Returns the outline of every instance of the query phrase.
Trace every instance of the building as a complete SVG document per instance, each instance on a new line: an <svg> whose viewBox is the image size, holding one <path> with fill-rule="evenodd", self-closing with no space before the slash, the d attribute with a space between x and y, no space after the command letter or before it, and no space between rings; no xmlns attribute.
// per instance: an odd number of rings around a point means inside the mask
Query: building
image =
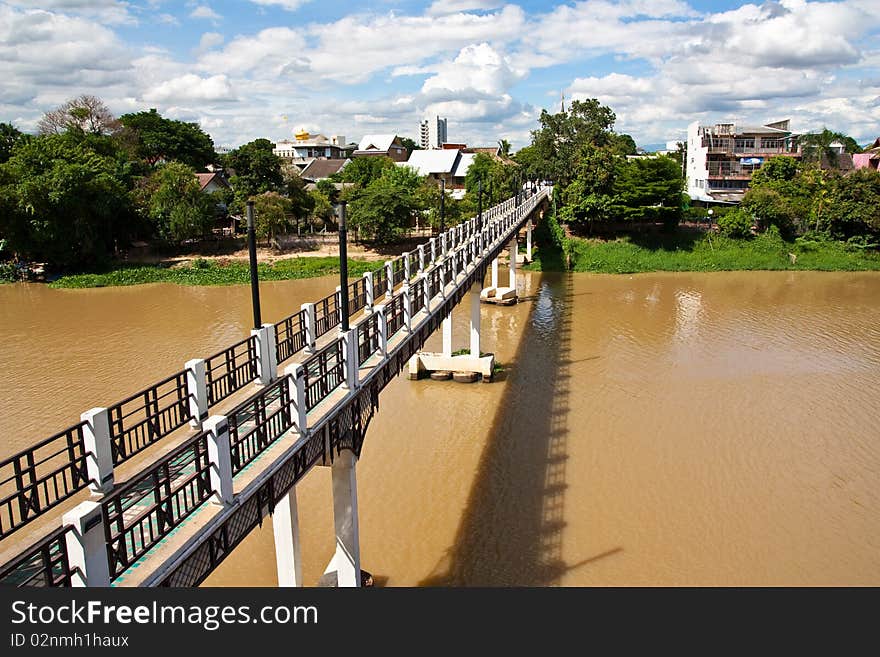
<svg viewBox="0 0 880 657"><path fill-rule="evenodd" d="M388 157L396 162L403 162L407 160L407 150L398 136L391 134L377 134L375 135L365 135L354 152L352 157L377 156L384 156Z"/></svg>
<svg viewBox="0 0 880 657"><path fill-rule="evenodd" d="M440 149L447 140L447 119L435 116L432 118L427 118L421 121L419 133L420 137L420 145L422 149Z"/></svg>
<svg viewBox="0 0 880 657"><path fill-rule="evenodd" d="M781 155L800 157L798 137L789 130L789 119L760 126L739 126L734 123L719 123L712 126L703 126L695 121L688 126L686 165L687 194L694 200L709 202L740 202L747 191L752 174L770 157Z"/></svg>
<svg viewBox="0 0 880 657"><path fill-rule="evenodd" d="M222 172L211 172L207 173L195 173L200 186L200 191L207 194L227 189L232 189Z"/></svg>
<svg viewBox="0 0 880 657"><path fill-rule="evenodd" d="M334 174L342 170L352 160L335 158L333 159L316 159L310 162L301 172L302 179L309 182L316 182L320 180L327 179Z"/></svg>
<svg viewBox="0 0 880 657"><path fill-rule="evenodd" d="M283 140L276 143L272 153L281 158L283 162L296 165L301 171L316 159L346 159L355 146L354 144L346 144L344 136L338 135L328 138L321 134L312 135L304 130L300 130L295 133L295 141Z"/></svg>
<svg viewBox="0 0 880 657"><path fill-rule="evenodd" d="M441 180L445 182L446 189L455 198L463 198L465 191L465 177L468 169L474 160L476 154L450 149L436 149L432 150L413 150L408 161L398 163L399 166L408 166L416 171L420 175L425 176L439 185Z"/></svg>
<svg viewBox="0 0 880 657"><path fill-rule="evenodd" d="M854 169L869 168L875 170L880 170L880 136L862 153L852 155Z"/></svg>

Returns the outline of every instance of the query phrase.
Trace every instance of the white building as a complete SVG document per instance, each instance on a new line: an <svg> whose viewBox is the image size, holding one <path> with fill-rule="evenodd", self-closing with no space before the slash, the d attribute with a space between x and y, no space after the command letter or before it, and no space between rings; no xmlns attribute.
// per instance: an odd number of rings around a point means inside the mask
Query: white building
<svg viewBox="0 0 880 657"><path fill-rule="evenodd" d="M436 116L432 118L427 118L420 122L420 144L423 149L440 149L442 145L448 141L447 134L447 119Z"/></svg>
<svg viewBox="0 0 880 657"><path fill-rule="evenodd" d="M732 122L703 127L697 120L688 126L686 161L685 167L687 192L691 199L707 202L740 202L748 189L752 173L771 157L781 155L800 157L796 135L789 130L789 119L760 126L739 126Z"/></svg>
<svg viewBox="0 0 880 657"><path fill-rule="evenodd" d="M295 141L283 140L276 143L272 152L286 162L294 164L302 169L316 159L345 159L354 148L354 144L345 144L345 136L339 135L328 138L322 134L310 135L307 131L301 130L295 133Z"/></svg>
<svg viewBox="0 0 880 657"><path fill-rule="evenodd" d="M458 149L433 149L429 150L415 150L411 153L408 161L398 163L399 166L408 166L420 175L425 176L439 185L442 179L445 183L446 190L453 198L462 199L465 193L465 177L469 168L475 159L475 153L465 153Z"/></svg>

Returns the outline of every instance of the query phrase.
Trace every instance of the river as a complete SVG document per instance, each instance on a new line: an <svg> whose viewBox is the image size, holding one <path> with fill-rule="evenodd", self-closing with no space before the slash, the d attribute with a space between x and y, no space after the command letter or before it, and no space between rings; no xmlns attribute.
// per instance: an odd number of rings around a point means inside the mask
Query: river
<svg viewBox="0 0 880 657"><path fill-rule="evenodd" d="M880 275L874 273L740 272L622 276L520 274L522 302L514 307L483 306L483 351L493 351L506 369L492 385L395 379L382 394L358 467L362 564L380 585L652 586L657 585L880 585ZM87 290L52 290L40 285L0 285L0 449L4 456L74 422L83 410L115 401L182 367L185 360L210 354L246 335L250 320L249 288L158 285ZM334 549L329 471L317 467L298 487L304 580L316 583ZM218 586L275 585L271 521L252 534L205 584ZM334 278L266 283L262 287L264 321L273 321L334 288ZM455 312L455 348L467 345L465 305ZM439 350L439 334L427 346Z"/></svg>

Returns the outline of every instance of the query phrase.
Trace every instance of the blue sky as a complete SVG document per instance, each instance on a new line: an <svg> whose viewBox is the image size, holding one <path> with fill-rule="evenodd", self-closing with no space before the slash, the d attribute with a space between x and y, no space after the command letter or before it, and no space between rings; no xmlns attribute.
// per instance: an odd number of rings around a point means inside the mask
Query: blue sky
<svg viewBox="0 0 880 657"><path fill-rule="evenodd" d="M0 0L0 54L6 70L0 78L0 119L32 131L41 114L82 93L98 95L118 114L154 107L166 116L200 123L218 145L235 146L258 137L282 140L301 127L358 141L364 134L392 132L415 138L420 117L436 114L448 118L450 140L480 145L507 138L517 147L525 145L542 109L557 110L561 98L597 98L615 110L617 131L631 133L639 145L655 145L682 138L690 121L758 123L790 118L796 132L829 127L866 142L880 136L880 0L721 2L677 0L589 0L578 2L507 2L491 0L376 0L358 3L323 0Z"/></svg>

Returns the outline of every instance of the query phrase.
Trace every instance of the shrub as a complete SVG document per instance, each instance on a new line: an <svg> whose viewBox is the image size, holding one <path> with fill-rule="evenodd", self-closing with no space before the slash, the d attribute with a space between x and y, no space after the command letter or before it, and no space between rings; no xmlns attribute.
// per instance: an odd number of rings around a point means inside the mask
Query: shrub
<svg viewBox="0 0 880 657"><path fill-rule="evenodd" d="M727 212L717 218L717 224L721 233L727 236L737 238L743 238L751 236L753 223L751 214L745 210L741 209Z"/></svg>

